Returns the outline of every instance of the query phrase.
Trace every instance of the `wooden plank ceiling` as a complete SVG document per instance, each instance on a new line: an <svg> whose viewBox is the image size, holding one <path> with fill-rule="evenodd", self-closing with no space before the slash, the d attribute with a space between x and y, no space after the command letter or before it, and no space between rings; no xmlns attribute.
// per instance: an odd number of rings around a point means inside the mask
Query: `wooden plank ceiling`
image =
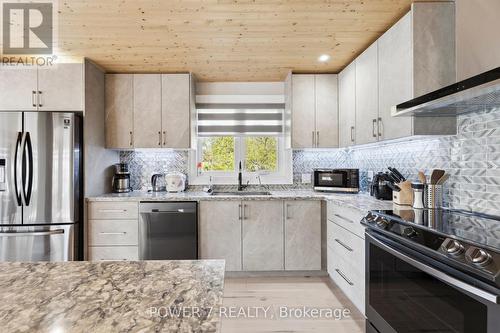
<svg viewBox="0 0 500 333"><path fill-rule="evenodd" d="M289 70L296 72L338 72L409 10L412 0L186 0L182 1L148 0L60 0L58 9L59 41L58 50L63 56L88 57L110 72L193 72L200 81L274 81L283 80ZM320 64L317 59L322 54L331 55L331 60Z"/></svg>

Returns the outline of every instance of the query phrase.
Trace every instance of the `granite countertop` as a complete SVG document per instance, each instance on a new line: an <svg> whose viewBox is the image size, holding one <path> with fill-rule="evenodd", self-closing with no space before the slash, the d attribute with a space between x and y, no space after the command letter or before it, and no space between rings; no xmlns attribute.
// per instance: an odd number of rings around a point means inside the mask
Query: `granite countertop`
<svg viewBox="0 0 500 333"><path fill-rule="evenodd" d="M241 195L219 195L215 196L199 191L189 191L178 193L157 193L140 191L136 191L120 194L112 193L86 198L90 201L191 201L214 200L324 200L338 203L339 204L365 210L386 209L392 209L393 205L392 201L382 201L374 198L365 193L354 194L317 192L312 190L284 190L280 191L270 191L272 195L253 195L249 196Z"/></svg>
<svg viewBox="0 0 500 333"><path fill-rule="evenodd" d="M161 332L217 332L219 328L219 310L222 304L224 277L224 260L197 260L195 261L146 261L124 262L74 262L0 263L0 326L2 331L9 332ZM183 315L178 315L180 311L184 311Z"/></svg>

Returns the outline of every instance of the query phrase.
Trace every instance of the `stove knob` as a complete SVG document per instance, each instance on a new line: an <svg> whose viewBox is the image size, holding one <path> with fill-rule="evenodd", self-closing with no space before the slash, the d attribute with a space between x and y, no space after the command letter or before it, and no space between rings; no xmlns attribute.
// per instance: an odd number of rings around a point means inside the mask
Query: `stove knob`
<svg viewBox="0 0 500 333"><path fill-rule="evenodd" d="M403 230L403 235L409 238L413 238L417 236L418 236L418 232L413 228L412 227L408 227Z"/></svg>
<svg viewBox="0 0 500 333"><path fill-rule="evenodd" d="M464 246L459 242L455 240L449 240L443 247L445 248L444 249L448 254L456 256L461 254L464 250Z"/></svg>
<svg viewBox="0 0 500 333"><path fill-rule="evenodd" d="M389 225L389 221L386 219L382 217L379 216L375 218L375 222L377 226L384 229L388 227Z"/></svg>
<svg viewBox="0 0 500 333"><path fill-rule="evenodd" d="M475 249L471 254L471 259L473 263L479 266L485 266L490 263L492 259L490 254L485 251L486 250L479 249Z"/></svg>

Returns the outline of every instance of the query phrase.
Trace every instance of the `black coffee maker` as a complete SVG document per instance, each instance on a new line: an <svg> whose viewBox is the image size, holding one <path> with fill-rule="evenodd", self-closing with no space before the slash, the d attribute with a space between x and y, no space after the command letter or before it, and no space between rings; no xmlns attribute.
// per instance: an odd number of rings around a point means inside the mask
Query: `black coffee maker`
<svg viewBox="0 0 500 333"><path fill-rule="evenodd" d="M374 175L370 188L370 195L380 200L392 200L393 192L392 187L393 183L388 174L380 172Z"/></svg>

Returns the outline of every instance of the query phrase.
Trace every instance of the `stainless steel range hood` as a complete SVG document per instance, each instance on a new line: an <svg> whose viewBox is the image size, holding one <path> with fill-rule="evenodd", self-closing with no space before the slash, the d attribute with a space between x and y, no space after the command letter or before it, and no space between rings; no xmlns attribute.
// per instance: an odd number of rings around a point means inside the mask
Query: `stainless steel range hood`
<svg viewBox="0 0 500 333"><path fill-rule="evenodd" d="M398 117L419 116L431 117L450 116L482 110L493 107L500 107L500 67L497 68L443 88L400 104L392 108L392 116Z"/></svg>

